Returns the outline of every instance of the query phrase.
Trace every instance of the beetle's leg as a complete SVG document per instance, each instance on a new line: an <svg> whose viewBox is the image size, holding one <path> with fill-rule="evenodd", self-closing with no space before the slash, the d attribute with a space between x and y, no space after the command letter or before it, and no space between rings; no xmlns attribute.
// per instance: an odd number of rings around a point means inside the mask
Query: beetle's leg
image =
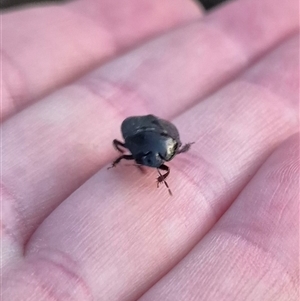
<svg viewBox="0 0 300 301"><path fill-rule="evenodd" d="M170 171L169 167L163 164L157 168L158 171L160 175L157 179L159 183L163 182L168 176L170 172ZM163 176L160 172L159 169L166 171L166 172Z"/></svg>
<svg viewBox="0 0 300 301"><path fill-rule="evenodd" d="M114 147L119 151L119 152L124 153L124 150L120 148L120 146L124 148L126 148L124 143L121 142L116 139L114 139L113 142Z"/></svg>
<svg viewBox="0 0 300 301"><path fill-rule="evenodd" d="M193 143L188 143L184 145L179 149L178 150L176 153L177 154L183 153L188 151L190 149L191 145L195 143L196 142L191 142Z"/></svg>
<svg viewBox="0 0 300 301"><path fill-rule="evenodd" d="M116 166L122 159L129 160L134 160L133 156L131 155L123 155L121 156L114 161L111 166L106 169L110 169Z"/></svg>
<svg viewBox="0 0 300 301"><path fill-rule="evenodd" d="M158 168L157 167L158 174L159 172L159 177L157 179L157 187L159 187L159 184L162 182L164 182L165 185L168 190L169 193L172 197L172 193L166 181L165 180L168 176L170 172L170 171L169 167L163 164ZM166 173L162 175L159 169L166 171Z"/></svg>

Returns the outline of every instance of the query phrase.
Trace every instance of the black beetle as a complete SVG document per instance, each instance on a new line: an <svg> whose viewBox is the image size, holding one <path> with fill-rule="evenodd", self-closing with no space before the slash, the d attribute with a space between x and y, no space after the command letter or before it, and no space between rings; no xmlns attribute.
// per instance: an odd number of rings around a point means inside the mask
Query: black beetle
<svg viewBox="0 0 300 301"><path fill-rule="evenodd" d="M168 176L170 172L169 167L164 164L165 161L169 161L176 155L188 151L192 143L188 143L182 146L177 128L170 122L159 118L153 115L146 115L144 116L135 116L126 118L122 123L121 130L125 143L123 143L115 139L113 142L114 147L121 153L126 152L122 148L129 150L131 154L124 154L117 158L112 164L111 168L117 165L122 159L129 160L134 160L140 166L145 166L157 168L159 175L157 179L157 185L164 182L171 196L172 194L170 188L165 180ZM160 170L166 171L166 173L162 175Z"/></svg>

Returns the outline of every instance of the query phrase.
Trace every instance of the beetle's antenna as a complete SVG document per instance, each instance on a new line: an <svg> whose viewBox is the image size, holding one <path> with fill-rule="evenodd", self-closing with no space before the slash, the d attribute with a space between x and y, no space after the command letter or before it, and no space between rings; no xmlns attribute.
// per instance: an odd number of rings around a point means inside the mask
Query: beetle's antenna
<svg viewBox="0 0 300 301"><path fill-rule="evenodd" d="M177 150L176 154L178 154L186 152L190 149L191 145L195 143L196 142L190 142L192 143L188 143L182 146L181 148Z"/></svg>
<svg viewBox="0 0 300 301"><path fill-rule="evenodd" d="M167 188L170 195L170 196L174 196L173 195L168 185L163 176L158 168L157 169L157 170L160 176L159 178L163 180L161 181L158 180L157 183L157 189L159 186L160 182L161 182L163 181L166 187Z"/></svg>

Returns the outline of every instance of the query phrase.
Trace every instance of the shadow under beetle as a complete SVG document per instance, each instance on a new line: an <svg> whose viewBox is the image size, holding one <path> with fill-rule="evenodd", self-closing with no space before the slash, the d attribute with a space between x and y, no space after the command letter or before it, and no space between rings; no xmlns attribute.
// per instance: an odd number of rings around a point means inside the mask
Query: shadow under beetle
<svg viewBox="0 0 300 301"><path fill-rule="evenodd" d="M122 123L121 128L122 135L125 141L124 143L117 140L113 140L113 145L119 152L124 153L127 149L132 154L123 154L114 161L109 169L116 166L122 159L135 161L139 167L144 166L152 167L157 169L159 176L157 179L157 187L163 181L168 190L170 195L172 195L170 188L165 180L168 176L170 172L170 168L163 163L169 161L176 155L188 151L192 143L188 143L182 146L177 128L170 122L159 118L153 115L146 115L144 116L135 116L126 118ZM160 170L167 171L163 175Z"/></svg>

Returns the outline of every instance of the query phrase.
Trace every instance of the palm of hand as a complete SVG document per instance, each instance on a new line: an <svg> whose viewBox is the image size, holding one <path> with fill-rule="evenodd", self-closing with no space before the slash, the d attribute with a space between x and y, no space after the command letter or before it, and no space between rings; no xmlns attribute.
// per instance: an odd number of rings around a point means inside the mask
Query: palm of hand
<svg viewBox="0 0 300 301"><path fill-rule="evenodd" d="M282 2L244 0L226 5L209 15L202 17L195 5L186 1L167 1L163 11L159 1L152 1L146 12L141 4L150 2L128 0L126 12L104 1L79 1L59 7L46 7L16 12L3 16L3 69L4 79L2 114L6 120L2 125L2 275L3 300L194 300L298 300L298 240L299 236L298 209L298 134L297 111L299 82L297 1ZM171 199L163 188L156 190L152 171L141 177L135 169L125 166L109 172L104 167L116 157L110 141L119 135L119 126L124 117L150 112L167 119L177 116L174 122L182 134L184 141L197 141L189 152L174 159L169 183L175 196ZM117 55L141 43L138 47L122 56ZM163 30L179 27L155 39ZM116 17L125 19L118 26ZM32 24L38 32L32 34ZM128 12L137 19L128 18ZM25 106L29 106L17 114Z"/></svg>

